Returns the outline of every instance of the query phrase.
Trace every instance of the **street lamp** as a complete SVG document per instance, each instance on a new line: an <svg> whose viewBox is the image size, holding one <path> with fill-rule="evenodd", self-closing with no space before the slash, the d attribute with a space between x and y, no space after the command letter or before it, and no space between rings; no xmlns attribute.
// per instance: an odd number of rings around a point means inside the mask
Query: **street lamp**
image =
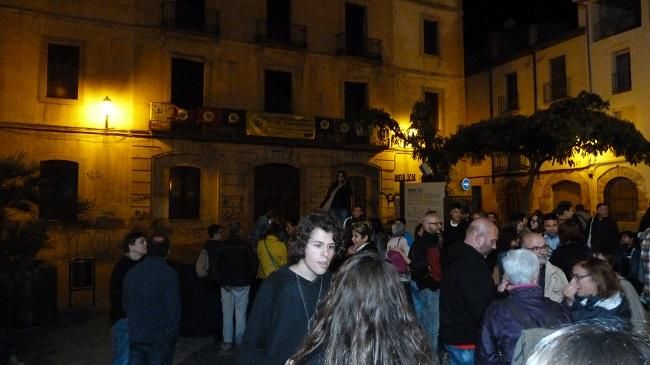
<svg viewBox="0 0 650 365"><path fill-rule="evenodd" d="M105 129L109 129L109 117L112 111L113 106L112 104L112 100L108 97L110 96L106 96L102 101L102 109L103 113L105 116Z"/></svg>

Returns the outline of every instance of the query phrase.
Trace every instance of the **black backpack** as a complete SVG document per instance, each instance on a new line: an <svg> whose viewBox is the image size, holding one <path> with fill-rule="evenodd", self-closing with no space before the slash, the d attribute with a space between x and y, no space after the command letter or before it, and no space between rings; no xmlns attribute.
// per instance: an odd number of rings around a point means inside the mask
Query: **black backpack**
<svg viewBox="0 0 650 365"><path fill-rule="evenodd" d="M222 279L221 275L218 269L218 261L219 257L218 255L217 244L213 244L211 241L206 244L206 250L208 254L208 269L207 276L205 277L207 281L217 283L221 283Z"/></svg>

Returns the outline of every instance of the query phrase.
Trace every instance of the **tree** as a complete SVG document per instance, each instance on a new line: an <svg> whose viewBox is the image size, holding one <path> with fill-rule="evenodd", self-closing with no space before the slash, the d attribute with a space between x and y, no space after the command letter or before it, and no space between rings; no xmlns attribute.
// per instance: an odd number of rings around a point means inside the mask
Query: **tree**
<svg viewBox="0 0 650 365"><path fill-rule="evenodd" d="M461 129L444 144L444 152L449 162L455 163L468 154L477 159L482 159L495 153L515 153L525 157L529 160L528 178L525 188L525 197L524 208L528 210L535 178L544 163L566 163L573 167L574 163L572 159L575 154L584 156L592 154L597 156L609 151L633 164L650 162L650 144L631 122L619 119L608 114L609 104L597 95L583 91L576 97L567 98L552 104L548 109L539 111L529 116L513 115L484 120Z"/></svg>

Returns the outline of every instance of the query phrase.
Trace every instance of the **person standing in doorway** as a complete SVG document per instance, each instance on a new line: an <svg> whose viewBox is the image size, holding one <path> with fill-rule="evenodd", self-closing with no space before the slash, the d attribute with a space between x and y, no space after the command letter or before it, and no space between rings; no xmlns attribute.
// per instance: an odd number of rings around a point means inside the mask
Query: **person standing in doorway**
<svg viewBox="0 0 650 365"><path fill-rule="evenodd" d="M331 184L323 201L319 207L325 212L328 212L338 219L341 224L350 213L352 198L353 193L347 177L347 173L340 169L337 173L337 181Z"/></svg>

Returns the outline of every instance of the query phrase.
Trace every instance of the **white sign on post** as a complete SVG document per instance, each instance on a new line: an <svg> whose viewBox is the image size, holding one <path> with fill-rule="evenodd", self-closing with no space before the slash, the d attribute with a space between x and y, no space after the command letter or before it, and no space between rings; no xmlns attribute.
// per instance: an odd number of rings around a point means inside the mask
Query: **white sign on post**
<svg viewBox="0 0 650 365"><path fill-rule="evenodd" d="M409 183L405 184L405 215L407 230L414 234L414 227L421 222L425 212L431 210L437 211L442 221L444 217L445 182L426 182L424 183Z"/></svg>

